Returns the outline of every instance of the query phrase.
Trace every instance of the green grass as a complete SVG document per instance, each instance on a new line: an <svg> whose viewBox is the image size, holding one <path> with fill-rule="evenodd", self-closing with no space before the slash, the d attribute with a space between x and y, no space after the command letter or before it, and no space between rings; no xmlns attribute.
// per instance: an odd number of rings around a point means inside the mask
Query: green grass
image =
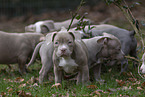
<svg viewBox="0 0 145 97"><path fill-rule="evenodd" d="M51 88L54 83L54 78L53 71L49 73L50 77L48 78L52 81L46 80L45 79L45 83L42 85L39 84L37 80L33 83L29 84L28 82L31 78L33 76L38 79L39 75L39 70L41 69L41 65L37 63L33 64L35 65L29 67L30 72L28 74L21 76L18 71L17 65L12 65L12 68L10 72L9 69L6 65L0 65L0 91L1 95L8 97L48 97L52 96L59 97L65 96L70 97L72 97L77 96L75 97L80 97L84 96L91 97L96 95L96 97L100 95L102 96L100 97L119 97L123 96L130 97L132 96L137 97L142 97L145 95L144 91L145 85L143 85L141 84L145 81L138 75L137 70L138 69L133 69L131 65L129 66L129 70L126 72L120 75L120 73L119 75L120 69L118 69L118 66L109 67L105 67L104 65L103 71L101 75L102 79L106 80L107 81L103 84L94 82L91 82L88 86L91 85L92 85L90 89L86 86L78 85L74 84L76 83L76 80L65 80L62 82L62 86L59 88ZM25 80L23 81L21 81L15 82L16 78L18 78L20 77ZM116 80L122 81L121 83L124 82L124 84L120 85L119 84ZM36 83L39 85L33 86L31 86L35 84L34 83ZM25 84L25 86L21 87L19 86L21 85ZM131 75L130 76L130 71L133 74ZM27 93L31 94L31 96L27 96L29 95ZM24 91L24 93L20 93L23 91ZM131 61L130 64L132 64ZM127 89L122 89L125 88ZM142 89L137 89L140 88ZM21 96L24 95L26 96ZM130 90L129 88L130 86Z"/></svg>

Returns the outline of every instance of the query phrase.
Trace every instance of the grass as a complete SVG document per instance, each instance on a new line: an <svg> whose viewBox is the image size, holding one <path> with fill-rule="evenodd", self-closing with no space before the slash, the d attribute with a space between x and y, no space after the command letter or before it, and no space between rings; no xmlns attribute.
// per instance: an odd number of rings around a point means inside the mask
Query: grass
<svg viewBox="0 0 145 97"><path fill-rule="evenodd" d="M102 79L106 80L105 84L93 82L86 86L78 85L74 84L76 83L76 80L65 80L62 82L62 86L58 88L56 87L51 88L54 83L54 78L53 71L49 73L50 77L49 76L49 80L45 80L45 83L42 85L39 84L37 78L38 80L39 74L39 70L41 69L41 65L37 63L36 63L32 66L29 67L30 71L28 74L21 76L18 71L17 65L12 65L12 68L10 72L9 69L6 65L0 65L0 92L2 97L52 97L83 97L81 96L93 97L91 96L97 97L101 96L102 97L128 97L142 97L145 95L144 91L145 85L144 80L138 75L137 70L137 69L132 68L132 66L129 67L128 71L120 75L119 73L120 69L118 69L118 66L108 67L104 66L103 71L101 75ZM29 82L32 77L33 75L35 79L35 81L31 82ZM132 64L131 61L130 64Z"/></svg>

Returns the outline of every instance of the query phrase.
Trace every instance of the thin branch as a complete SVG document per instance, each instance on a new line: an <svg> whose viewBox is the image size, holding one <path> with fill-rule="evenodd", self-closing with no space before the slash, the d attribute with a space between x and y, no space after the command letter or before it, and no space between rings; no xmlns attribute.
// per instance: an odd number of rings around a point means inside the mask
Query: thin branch
<svg viewBox="0 0 145 97"><path fill-rule="evenodd" d="M72 13L72 17L71 22L67 30L68 31L70 29L73 22L73 21L77 15L80 9L83 5L84 4L84 0L81 0L81 2L76 11L74 15Z"/></svg>

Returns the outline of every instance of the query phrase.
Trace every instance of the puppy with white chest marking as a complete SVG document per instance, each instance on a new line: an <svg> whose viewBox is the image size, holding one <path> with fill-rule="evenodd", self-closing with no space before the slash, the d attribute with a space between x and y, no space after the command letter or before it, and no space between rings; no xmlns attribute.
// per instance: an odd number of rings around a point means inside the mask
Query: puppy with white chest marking
<svg viewBox="0 0 145 97"><path fill-rule="evenodd" d="M88 62L87 49L84 43L80 40L75 39L75 37L74 33L70 32L66 32L68 31L65 29L64 29L57 33L54 33L52 37L52 41L54 44L53 60L54 66L55 82L56 83L61 83L62 79L62 72L65 71L67 73L73 73L78 72L77 83L77 84L79 83L86 84L89 80L89 75Z"/></svg>

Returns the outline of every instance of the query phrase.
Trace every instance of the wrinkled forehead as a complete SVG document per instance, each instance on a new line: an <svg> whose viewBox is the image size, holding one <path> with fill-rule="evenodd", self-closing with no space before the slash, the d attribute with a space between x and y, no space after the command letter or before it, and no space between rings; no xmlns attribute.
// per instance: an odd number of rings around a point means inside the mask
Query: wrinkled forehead
<svg viewBox="0 0 145 97"><path fill-rule="evenodd" d="M114 48L121 48L121 46L120 42L114 39L110 39L112 40L109 40L108 45Z"/></svg>
<svg viewBox="0 0 145 97"><path fill-rule="evenodd" d="M54 41L61 41L59 42L64 41L71 41L69 40L73 41L73 38L71 34L67 33L57 33L57 35L55 37Z"/></svg>

